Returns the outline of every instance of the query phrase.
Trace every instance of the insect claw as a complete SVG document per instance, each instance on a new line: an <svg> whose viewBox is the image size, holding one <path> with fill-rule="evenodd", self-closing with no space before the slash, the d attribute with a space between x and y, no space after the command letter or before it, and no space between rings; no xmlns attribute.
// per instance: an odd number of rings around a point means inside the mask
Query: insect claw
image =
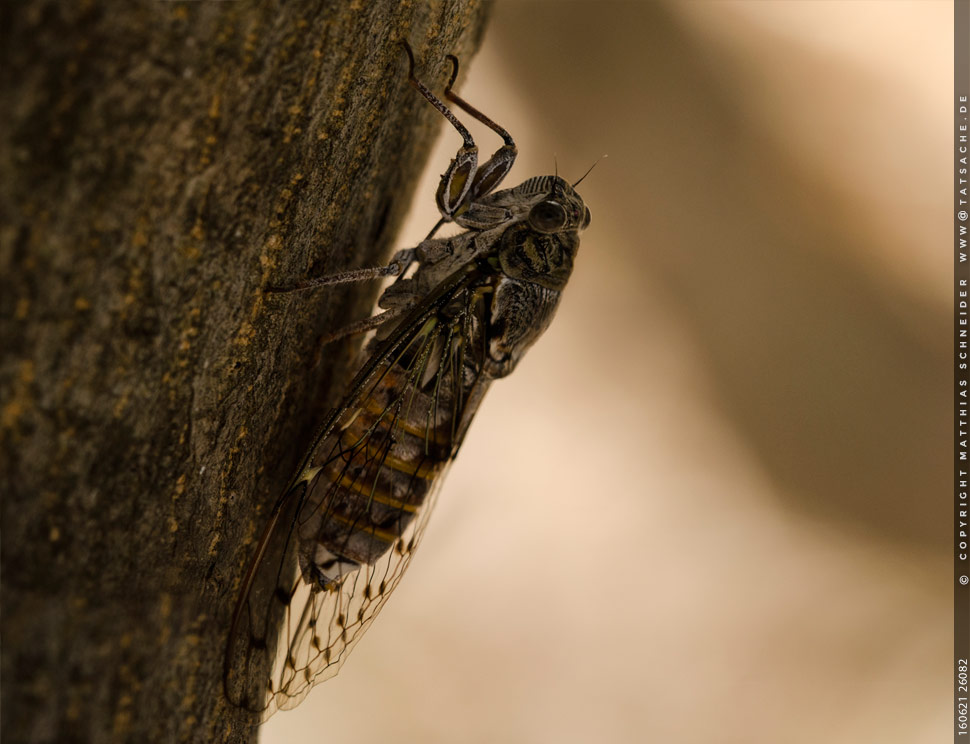
<svg viewBox="0 0 970 744"><path fill-rule="evenodd" d="M448 97L453 85L456 81L459 69L459 60L455 55L450 54L445 57L446 59L452 62L453 67L451 76L445 90L445 96Z"/></svg>
<svg viewBox="0 0 970 744"><path fill-rule="evenodd" d="M415 61L413 51L408 41L401 38L397 43L404 48L409 60L409 69L408 74L409 80L415 80L414 69L415 71Z"/></svg>

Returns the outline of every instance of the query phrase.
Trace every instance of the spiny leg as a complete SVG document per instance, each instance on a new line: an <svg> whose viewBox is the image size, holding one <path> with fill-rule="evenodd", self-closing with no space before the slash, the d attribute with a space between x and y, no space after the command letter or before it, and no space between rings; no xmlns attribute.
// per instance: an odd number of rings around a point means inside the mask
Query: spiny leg
<svg viewBox="0 0 970 744"><path fill-rule="evenodd" d="M442 217L430 231L425 240L430 240L441 226L468 209L473 184L480 184L483 179L476 177L478 154L478 149L470 133L445 104L432 93L414 74L415 62L413 52L407 41L400 42L409 59L408 82L452 124L462 137L463 144L440 181L436 199ZM406 249L398 252L387 266L347 271L303 281L291 286L271 286L264 290L271 294L287 293L343 283L363 281L391 276L402 278L415 257L414 249ZM507 144L503 151L511 147L514 160L514 144L507 133L463 101L454 96L459 106L466 108L475 117L492 128L506 139ZM454 66L452 78L448 85L448 94L457 74L457 58L451 57ZM492 156L487 165L492 169L497 156ZM506 173L511 166L510 162L501 175Z"/></svg>
<svg viewBox="0 0 970 744"><path fill-rule="evenodd" d="M470 133L445 104L436 95L414 75L415 63L413 52L409 44L402 40L401 44L407 54L409 62L408 82L414 88L452 124L462 137L463 143L441 179L436 195L437 205L445 221L450 221L468 209L470 192L478 169L478 149Z"/></svg>
<svg viewBox="0 0 970 744"><path fill-rule="evenodd" d="M390 262L385 266L350 270L302 281L294 285L286 287L274 286L267 287L264 291L270 294L278 294L309 290L323 286L364 281L391 276L399 277L404 274L415 257L415 249L404 249L397 252Z"/></svg>
<svg viewBox="0 0 970 744"><path fill-rule="evenodd" d="M269 294L280 294L313 289L323 286L363 281L391 276L402 277L415 257L415 249L404 249L395 254L388 266L350 270L303 281L291 287L267 287L264 291ZM342 338L371 330L402 314L404 307L390 309L377 315L352 323L329 334L322 339L322 344L325 345Z"/></svg>
<svg viewBox="0 0 970 744"><path fill-rule="evenodd" d="M325 336L321 340L321 345L326 345L340 339L368 331L377 328L387 321L399 316L403 314L405 307L389 309L374 316L352 323Z"/></svg>

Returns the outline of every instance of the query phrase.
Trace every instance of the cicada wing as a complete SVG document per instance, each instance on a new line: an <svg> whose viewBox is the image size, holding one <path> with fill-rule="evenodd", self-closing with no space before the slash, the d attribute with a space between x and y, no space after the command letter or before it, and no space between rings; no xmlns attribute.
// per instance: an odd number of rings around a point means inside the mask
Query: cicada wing
<svg viewBox="0 0 970 744"><path fill-rule="evenodd" d="M440 477L430 491L423 507L389 551L377 558L373 564L362 563L357 570L344 575L339 585L327 589L298 577L280 637L276 665L269 685L271 701L263 718L268 717L276 709L292 709L302 702L313 686L335 675L358 641L372 623L403 576L424 534L441 482Z"/></svg>
<svg viewBox="0 0 970 744"><path fill-rule="evenodd" d="M306 487L305 483L292 487L275 506L247 571L235 610L224 662L224 687L228 699L237 706L266 717L275 712L275 700L268 696L270 688L266 681L272 673L277 657L277 630L291 603L291 595L296 577L295 543L292 528L301 507Z"/></svg>
<svg viewBox="0 0 970 744"><path fill-rule="evenodd" d="M235 615L226 661L226 692L234 703L268 717L278 708L292 708L302 700L313 685L334 675L364 631L368 628L403 575L423 535L443 475L489 382L481 372L485 343L485 300L470 269L459 271L413 309L384 340L377 344L308 454L294 485L276 506L247 576Z"/></svg>

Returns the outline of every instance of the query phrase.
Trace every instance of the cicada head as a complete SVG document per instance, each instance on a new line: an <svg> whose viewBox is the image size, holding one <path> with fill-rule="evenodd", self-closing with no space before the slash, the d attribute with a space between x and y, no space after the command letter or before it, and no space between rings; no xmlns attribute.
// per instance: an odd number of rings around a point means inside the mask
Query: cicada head
<svg viewBox="0 0 970 744"><path fill-rule="evenodd" d="M504 231L499 251L499 259L503 270L509 277L533 282L552 289L562 289L569 277L579 245L579 232L590 224L590 212L579 195L565 180L556 176L543 176L530 179L509 191L509 196L515 196L520 216L518 221Z"/></svg>

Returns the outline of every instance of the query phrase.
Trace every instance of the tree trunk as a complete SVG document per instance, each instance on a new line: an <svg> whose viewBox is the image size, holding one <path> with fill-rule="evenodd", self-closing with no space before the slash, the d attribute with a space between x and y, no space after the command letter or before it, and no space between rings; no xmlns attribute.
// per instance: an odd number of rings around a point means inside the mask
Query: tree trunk
<svg viewBox="0 0 970 744"><path fill-rule="evenodd" d="M263 293L265 287L386 260L437 124L438 115L406 83L407 62L396 40L410 39L422 78L440 91L451 69L444 55L471 56L485 21L482 2L443 0L411 6L393 1L334 3L169 2L108 3L43 1L2 4L3 148L0 158L2 367L2 739L11 742L120 741L253 741L253 717L228 705L222 693L222 658L237 591L268 512L346 377L355 344L320 345L325 334L369 313L377 288L370 284L279 295Z"/></svg>

